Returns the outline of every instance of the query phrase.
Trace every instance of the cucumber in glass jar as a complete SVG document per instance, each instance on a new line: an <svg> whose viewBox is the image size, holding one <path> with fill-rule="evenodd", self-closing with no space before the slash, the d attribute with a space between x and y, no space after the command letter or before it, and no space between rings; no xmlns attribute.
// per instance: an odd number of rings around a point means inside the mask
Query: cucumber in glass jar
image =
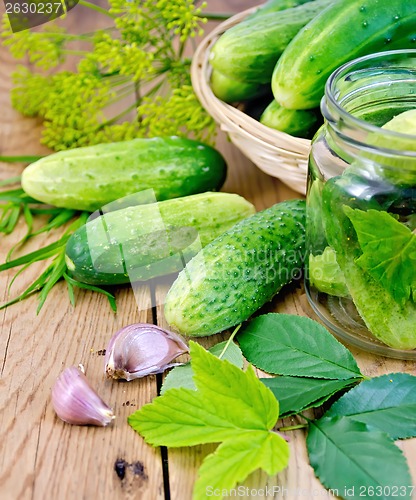
<svg viewBox="0 0 416 500"><path fill-rule="evenodd" d="M337 336L362 348L387 356L416 359L416 98L412 91L416 74L416 51L392 51L357 59L340 68L329 79L321 108L327 123L314 140L310 157L307 220L307 238L308 260L306 278L307 293L312 307Z"/></svg>

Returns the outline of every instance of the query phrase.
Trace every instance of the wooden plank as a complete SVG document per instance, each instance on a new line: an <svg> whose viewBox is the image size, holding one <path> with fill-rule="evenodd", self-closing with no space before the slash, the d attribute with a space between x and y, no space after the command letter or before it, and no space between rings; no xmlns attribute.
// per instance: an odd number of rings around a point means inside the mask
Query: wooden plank
<svg viewBox="0 0 416 500"><path fill-rule="evenodd" d="M76 291L77 306L74 310L69 303L65 284L61 283L52 290L42 311L36 317L37 297L32 297L21 303L0 312L0 351L2 355L0 429L0 496L5 499L86 498L140 498L152 500L164 498L161 453L148 447L127 424L127 416L140 406L154 398L157 392L156 377L150 377L130 383L114 382L104 378L103 352L112 334L127 323L152 321L149 290L144 286L138 293L140 311L129 286L117 291L118 315L113 314L104 296L80 290ZM65 424L54 414L50 399L51 388L58 374L66 367L83 363L91 384L108 404L113 407L117 418L109 428L76 427ZM11 74L16 64L5 49L0 47L0 106L2 110L2 123L0 127L0 155L47 154L47 149L39 145L41 125L38 120L21 117L10 105ZM100 25L100 19L94 12L82 9L68 21L73 30L87 30ZM18 232L9 237L1 236L0 261L4 262L7 250L25 233L24 223L20 223ZM43 266L37 264L17 280L11 294L21 292ZM14 274L12 270L0 274L0 303L6 300L8 285ZM23 166L0 164L0 178L6 178L17 174ZM31 241L20 251L27 252L54 240L53 235ZM116 461L119 475L115 470Z"/></svg>
<svg viewBox="0 0 416 500"><path fill-rule="evenodd" d="M298 197L299 195L276 179L271 178L262 172L228 141L225 135L220 131L217 140L217 147L223 154L229 166L227 180L222 190L228 192L235 192L243 196L254 204L258 210L268 207L280 200ZM217 445L204 445L185 448L174 448L167 451L168 458L170 494L172 499L192 499L192 492L198 469L206 455L214 451ZM254 490L259 491L261 497L261 490L266 488L270 491L286 493L284 488L275 488L282 484L286 485L289 476L293 484L300 476L294 472L300 468L299 463L296 469L291 467L291 472L271 478L261 471L256 471L241 486L250 490L250 494L254 495ZM157 309L157 323L164 328L169 328L163 314L163 303L169 284L156 287L155 294ZM297 431L294 438L291 437L292 456L291 461L295 463L299 462L298 454L300 450L305 455L305 443L303 431ZM209 337L197 338L192 339L207 348L229 337L230 331ZM306 461L303 468L309 471L310 481L314 482L322 489L318 481L310 470ZM264 308L276 307L269 304ZM289 297L288 302L292 303ZM274 486L275 490L271 490Z"/></svg>
<svg viewBox="0 0 416 500"><path fill-rule="evenodd" d="M11 498L53 498L59 492L70 496L77 491L84 491L87 496L98 492L101 497L128 498L127 493L139 488L143 498L153 499L163 494L162 466L159 452L146 447L143 442L126 423L127 415L156 396L156 379L152 377L126 384L109 381L104 376L103 351L113 333L128 323L152 321L149 290L143 287L137 296L142 308L140 312L128 286L117 293L119 313L115 316L104 296L82 291L76 291L77 304L75 309L70 305L65 285L61 283L53 289L39 315L35 315L38 298L32 297L17 305L1 311L2 331L1 335L2 375L0 442L2 451L0 455L0 491ZM114 408L117 418L113 426L105 429L81 428L64 424L55 415L50 404L50 390L55 379L64 368L83 363L92 386ZM127 465L125 479L121 481L113 470L116 459L123 459ZM11 271L0 275L2 296L12 275ZM4 262L6 246L2 246L0 260ZM138 464L143 464L143 475L136 472L141 470Z"/></svg>
<svg viewBox="0 0 416 500"><path fill-rule="evenodd" d="M201 464L204 457L215 449L216 445L206 445L183 448L173 448L166 451L168 459L169 485L170 496L173 500L180 499L188 499L192 498L192 492L198 469ZM169 283L162 285L155 286L155 293L157 316L157 324L163 328L169 328L163 314L163 307L166 294L169 288ZM209 337L193 338L185 338L186 342L193 340L208 348L222 341L228 337L227 333L213 335ZM188 360L189 356L183 355L177 361L184 362Z"/></svg>
<svg viewBox="0 0 416 500"><path fill-rule="evenodd" d="M221 151L229 165L227 179L222 191L239 193L255 205L257 209L262 209L273 204L279 199L283 199L286 193L290 198L297 195L283 184L261 172L231 144L223 133L219 132L217 140L217 148ZM205 445L187 448L173 449L168 450L168 459L170 494L172 499L188 499L192 498L192 492L198 469L206 455L214 451L216 445ZM165 295L168 289L168 285L156 287L155 293L157 309L157 322L161 327L169 328L163 316L163 305ZM229 337L229 332L208 337L194 339L207 348Z"/></svg>
<svg viewBox="0 0 416 500"><path fill-rule="evenodd" d="M0 497L7 499L81 498L120 499L136 498L156 500L164 497L164 490L161 450L150 447L127 425L126 418L130 413L155 397L157 393L156 377L150 377L130 383L114 383L104 378L102 352L113 332L130 322L153 321L151 306L157 306L157 323L166 326L163 316L163 301L168 285L158 285L152 293L146 288L139 289L136 299L128 286L117 291L119 313L114 315L104 297L83 291L76 291L77 303L75 310L69 304L63 282L52 291L47 303L39 315L35 315L37 299L33 297L0 313L0 351L2 355L0 409ZM63 424L54 414L50 402L50 390L56 377L64 367L80 362L84 364L89 379L103 399L113 406L117 415L114 425L106 429L75 427ZM303 430L287 433L291 450L290 467L275 477L269 477L261 472L255 472L244 483L252 498L265 496L260 493L267 487L271 498L330 498L314 475L308 461ZM261 172L230 143L223 133L219 133L217 145L229 164L229 173L223 190L243 195L260 210L278 201L299 196L282 183ZM11 87L10 75L16 63L4 49L0 47L0 107L2 111L2 123L0 127L0 154L28 154L45 153L46 149L39 146L40 126L38 120L23 118L11 108L8 94ZM172 500L190 500L198 468L206 455L215 449L215 445L168 450L169 485ZM370 376L399 371L416 374L415 363L378 357L351 348L363 372ZM301 287L289 287L261 311L276 311L314 316ZM81 31L105 24L105 20L84 10L75 10L71 15L72 29ZM237 12L258 3L251 0L209 0L209 10ZM407 457L413 480L416 485L416 439L397 442ZM0 239L0 262L4 260L7 250L25 231L22 223L19 232L10 237ZM0 301L4 300L13 272L0 273ZM16 282L15 294L30 281L41 266L37 265ZM2 164L0 168L0 179L13 175L20 167ZM207 347L226 338L227 333L198 340ZM283 425L293 425L299 421L296 416L285 420ZM116 460L120 476L124 468L125 478L121 480L115 471ZM35 248L37 242L31 241L24 249ZM52 241L47 235L42 241Z"/></svg>

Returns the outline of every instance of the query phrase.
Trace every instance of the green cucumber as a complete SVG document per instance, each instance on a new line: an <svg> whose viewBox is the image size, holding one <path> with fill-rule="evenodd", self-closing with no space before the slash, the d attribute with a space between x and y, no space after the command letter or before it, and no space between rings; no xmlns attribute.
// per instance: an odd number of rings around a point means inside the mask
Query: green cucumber
<svg viewBox="0 0 416 500"><path fill-rule="evenodd" d="M225 102L232 103L252 99L267 94L270 90L270 85L250 82L246 82L232 78L214 69L211 74L210 82L210 86L215 96Z"/></svg>
<svg viewBox="0 0 416 500"><path fill-rule="evenodd" d="M210 53L210 63L212 67L227 76L241 81L269 84L276 63L281 54L298 31L319 13L325 7L335 0L315 0L303 5L277 12L271 12L242 22L232 27L222 34L215 43Z"/></svg>
<svg viewBox="0 0 416 500"><path fill-rule="evenodd" d="M323 253L315 256L310 253L308 265L310 287L311 286L315 287L318 291L332 295L342 297L350 296L346 285L345 278L337 262L335 251L329 246L324 249Z"/></svg>
<svg viewBox="0 0 416 500"><path fill-rule="evenodd" d="M416 3L412 1L394 0L385 1L379 0L338 0L324 10L306 25L293 39L277 62L272 78L272 90L275 98L283 107L295 109L305 109L317 107L324 93L325 83L332 72L341 65L355 58L372 53L393 49L416 48Z"/></svg>
<svg viewBox="0 0 416 500"><path fill-rule="evenodd" d="M326 234L328 242L335 252L337 261L344 277L350 295L359 314L372 334L386 344L394 348L408 350L416 348L415 326L416 322L416 305L412 299L403 304L396 302L390 293L383 287L381 283L361 268L357 262L362 253L355 230L344 207L357 208L364 210L374 209L378 210L382 209L375 197L370 195L365 198L356 197L357 183L363 182L368 188L367 178L362 179L346 170L342 176L334 177L326 181L322 194L322 205Z"/></svg>
<svg viewBox="0 0 416 500"><path fill-rule="evenodd" d="M246 320L277 293L284 285L288 283L302 270L305 253L305 202L301 200L290 200L275 205L242 221L203 248L186 266L180 273L167 294L164 311L165 317L170 326L184 335L197 336L211 335L237 325Z"/></svg>
<svg viewBox="0 0 416 500"><path fill-rule="evenodd" d="M226 164L220 153L211 147L193 140L177 137L149 138L141 138L122 142L96 145L59 152L46 157L28 166L22 174L22 186L25 192L37 200L60 207L93 211L117 199L152 188L155 197L158 201L209 191L216 191L222 186L226 175Z"/></svg>
<svg viewBox="0 0 416 500"><path fill-rule="evenodd" d="M260 122L264 125L286 133L296 137L311 138L318 128L323 120L319 113L319 109L307 110L292 110L284 108L274 99L265 109L260 118Z"/></svg>
<svg viewBox="0 0 416 500"><path fill-rule="evenodd" d="M374 132L369 135L367 140L369 145L376 146L381 146L384 150L389 149L393 152L387 157L384 155L379 155L375 152L365 153L375 164L373 168L380 176L395 185L414 187L416 184L416 160L415 156L395 154L394 151L399 151L416 152L416 109L410 109L396 115L382 126L381 129L397 133L388 135L383 132Z"/></svg>
<svg viewBox="0 0 416 500"><path fill-rule="evenodd" d="M195 255L202 247L237 223L255 212L254 206L242 197L235 194L208 192L175 199L125 208L104 214L92 220L73 233L66 246L66 262L70 276L81 282L96 285L113 285L145 280L179 271L189 259Z"/></svg>

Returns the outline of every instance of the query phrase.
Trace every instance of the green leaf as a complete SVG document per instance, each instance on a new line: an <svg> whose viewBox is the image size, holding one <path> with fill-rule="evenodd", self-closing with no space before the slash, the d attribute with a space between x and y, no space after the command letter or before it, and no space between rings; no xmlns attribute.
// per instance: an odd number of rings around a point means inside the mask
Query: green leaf
<svg viewBox="0 0 416 500"><path fill-rule="evenodd" d="M115 296L102 288L96 286L83 283L77 281L72 278L65 273L63 273L63 277L66 281L68 286L69 296L70 300L73 305L75 304L75 299L73 295L73 291L71 287L77 287L81 289L84 289L100 293L106 296L110 305L111 309L115 312L117 312L117 308Z"/></svg>
<svg viewBox="0 0 416 500"><path fill-rule="evenodd" d="M72 306L75 306L75 300L74 289L74 285L69 281L68 281L66 273L65 272L63 276L65 280L67 285L68 295L70 302Z"/></svg>
<svg viewBox="0 0 416 500"><path fill-rule="evenodd" d="M268 387L269 387L279 402L280 412L280 418L301 412L309 408L320 406L336 393L350 387L358 382L358 379L336 380L303 377L281 376L276 377L259 379Z"/></svg>
<svg viewBox="0 0 416 500"><path fill-rule="evenodd" d="M325 416L329 417L342 416L348 419L362 422L385 432L395 439L400 439L416 437L416 377L406 373L394 373L385 375L364 381L343 396L326 412Z"/></svg>
<svg viewBox="0 0 416 500"><path fill-rule="evenodd" d="M0 265L0 272L6 270L22 265L29 263L33 263L38 261L43 260L52 256L59 252L65 245L69 238L69 234L61 238L57 241L44 247L12 260Z"/></svg>
<svg viewBox="0 0 416 500"><path fill-rule="evenodd" d="M13 177L5 179L1 181L0 182L0 187L3 187L12 184L20 183L21 179L21 176L15 176L17 177ZM0 161L2 161L1 158Z"/></svg>
<svg viewBox="0 0 416 500"><path fill-rule="evenodd" d="M274 374L345 380L362 376L354 358L348 350L339 342L320 324L306 317L284 314L271 313L259 316L248 323L238 335L238 341L244 355L248 361L264 371Z"/></svg>
<svg viewBox="0 0 416 500"><path fill-rule="evenodd" d="M36 231L31 233L31 237L60 227L67 223L79 213L79 212L69 209L59 209L59 211L53 212L51 218L48 223L43 226Z"/></svg>
<svg viewBox="0 0 416 500"><path fill-rule="evenodd" d="M363 254L356 260L357 264L374 278L379 281L398 303L403 304L411 297L416 295L416 235L406 226L398 221L389 213L372 209L365 211L344 206L344 211L351 221L357 234L358 240Z"/></svg>
<svg viewBox="0 0 416 500"><path fill-rule="evenodd" d="M30 163L34 162L44 157L45 155L42 156L38 155L22 155L20 156L0 156L0 162L11 163L15 162ZM16 178L19 179L21 178Z"/></svg>
<svg viewBox="0 0 416 500"><path fill-rule="evenodd" d="M25 269L27 269L32 263L54 257L53 260L31 285L18 296L0 305L1 310L26 298L34 292L40 291L39 298L39 305L37 309L37 314L44 304L49 292L58 281L65 276L66 267L65 260L65 247L66 243L73 231L74 231L85 223L89 216L88 212L81 212L77 218L69 225L59 240L35 251L0 265L0 272L18 266L23 266L23 269L19 270L11 282ZM70 214L74 214L74 211L63 210L58 216L54 215L51 228L56 228L63 224L68 220ZM82 288L86 288L103 293L107 296L114 311L116 308L114 296L99 288L81 284L75 282L76 285ZM29 232L32 222L31 216L25 215ZM30 232L25 235L24 239L28 238L36 233ZM71 302L73 300L72 289L68 289Z"/></svg>
<svg viewBox="0 0 416 500"><path fill-rule="evenodd" d="M339 417L334 418L324 418L311 422L306 442L310 461L316 475L325 487L331 489L334 494L343 498L354 499L368 498L372 496L379 499L393 498L390 493L396 489L403 493L402 498L410 498L412 481L404 455L394 442L386 433L376 430L370 430L366 424Z"/></svg>
<svg viewBox="0 0 416 500"><path fill-rule="evenodd" d="M32 294L42 289L47 280L50 275L53 264L52 264L46 268L37 279L28 286L28 288L18 296L0 305L0 310L4 309L11 305L19 302L23 300Z"/></svg>
<svg viewBox="0 0 416 500"><path fill-rule="evenodd" d="M171 389L151 403L146 405L129 417L129 424L142 435L147 442L155 446L188 446L205 443L216 442L238 435L243 430L262 430L267 431L273 427L277 420L279 412L277 401L269 389L264 386L257 378L251 366L244 372L226 360L222 361L194 342L190 342L191 364L197 391L183 388Z"/></svg>
<svg viewBox="0 0 416 500"><path fill-rule="evenodd" d="M65 254L63 250L59 255L55 258L51 267L51 271L39 294L39 303L37 309L37 315L41 309L44 304L49 293L55 284L62 278L64 273L66 269L65 258Z"/></svg>
<svg viewBox="0 0 416 500"><path fill-rule="evenodd" d="M252 366L248 366L246 371L244 372L226 360L222 361L209 353L196 343L192 342L191 347L191 362L194 372L194 381L198 390L204 397L209 400L212 407L216 411L217 415L222 416L239 428L270 430L275 424L279 414L279 406L277 401L270 390L264 386L257 377ZM198 355L192 358L196 352Z"/></svg>
<svg viewBox="0 0 416 500"><path fill-rule="evenodd" d="M22 188L18 188L4 191L0 191L0 201L9 201L17 204L26 203L31 203L40 204L40 202L28 196Z"/></svg>
<svg viewBox="0 0 416 500"><path fill-rule="evenodd" d="M143 436L146 441L155 446L167 446L176 447L223 441L214 454L208 455L203 462L195 488L194 499L202 498L206 487L216 485L225 489L232 488L254 470L260 467L270 474L275 474L287 466L289 453L288 443L279 435L270 431L277 421L279 410L278 403L269 389L258 380L251 365L245 372L226 360L221 360L191 340L190 345L191 364L194 374L196 390L185 388L172 388L130 416L128 420L130 425Z"/></svg>
<svg viewBox="0 0 416 500"><path fill-rule="evenodd" d="M275 475L286 467L289 459L289 449L286 441L279 434L254 431L250 435L242 434L225 441L211 454L206 457L199 470L199 475L194 488L193 497L198 500L206 497L208 491L218 489L223 490L229 490L235 486L237 482L241 482L252 472L260 468L270 475Z"/></svg>
<svg viewBox="0 0 416 500"><path fill-rule="evenodd" d="M11 248L8 252L6 256L6 262L10 260L12 255L15 250L30 238L33 230L33 216L29 207L27 204L23 204L23 216L25 220L27 228L26 234L16 243Z"/></svg>
<svg viewBox="0 0 416 500"><path fill-rule="evenodd" d="M209 402L204 399L199 392L189 389L182 388L178 389L172 388L162 396L155 398L152 403L145 405L139 410L128 417L128 421L132 428L141 434L146 442L154 446L165 446L174 447L191 446L199 444L219 442L235 435L235 428L227 420L217 416L215 410L209 406Z"/></svg>
<svg viewBox="0 0 416 500"><path fill-rule="evenodd" d="M190 362L173 368L167 375L161 388L161 394L163 394L169 389L174 388L184 387L195 390L196 388L193 378L193 371ZM244 361L242 353L239 347L232 341L228 346L221 359L226 359L241 369L243 366ZM213 356L219 357L227 343L227 341L216 344L208 350Z"/></svg>
<svg viewBox="0 0 416 500"><path fill-rule="evenodd" d="M11 205L4 210L1 219L0 227L0 231L8 234L12 233L16 226L18 222L20 214L21 209L20 205L9 204Z"/></svg>

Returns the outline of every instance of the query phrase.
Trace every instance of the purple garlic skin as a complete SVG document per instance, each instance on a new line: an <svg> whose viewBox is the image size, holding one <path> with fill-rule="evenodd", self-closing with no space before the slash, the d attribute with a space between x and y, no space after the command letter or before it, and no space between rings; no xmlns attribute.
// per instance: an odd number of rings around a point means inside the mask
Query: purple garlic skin
<svg viewBox="0 0 416 500"><path fill-rule="evenodd" d="M76 425L86 425L107 426L115 417L112 409L108 407L92 388L89 383L84 373L82 365L79 367L73 366L65 369L58 377L52 389L52 404L57 415L65 422Z"/></svg>
<svg viewBox="0 0 416 500"><path fill-rule="evenodd" d="M116 379L124 379L128 381L152 374L160 373L171 367L181 364L171 362L180 355L189 352L188 347L179 335L152 324L138 323L124 327L113 335L106 350L105 363L105 371L109 377Z"/></svg>

